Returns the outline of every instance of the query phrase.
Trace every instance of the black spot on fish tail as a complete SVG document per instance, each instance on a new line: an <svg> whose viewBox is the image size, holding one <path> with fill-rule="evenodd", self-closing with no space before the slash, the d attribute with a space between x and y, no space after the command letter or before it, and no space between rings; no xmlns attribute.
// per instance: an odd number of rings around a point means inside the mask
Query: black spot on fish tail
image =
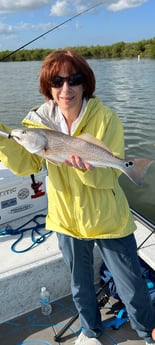
<svg viewBox="0 0 155 345"><path fill-rule="evenodd" d="M125 165L127 168L133 166L134 164L134 162L132 161L129 161L125 162Z"/></svg>
<svg viewBox="0 0 155 345"><path fill-rule="evenodd" d="M138 185L141 185L144 178L151 164L155 163L155 160L153 160L145 158L141 158L137 159L130 159L125 161L123 171L129 178L131 181Z"/></svg>

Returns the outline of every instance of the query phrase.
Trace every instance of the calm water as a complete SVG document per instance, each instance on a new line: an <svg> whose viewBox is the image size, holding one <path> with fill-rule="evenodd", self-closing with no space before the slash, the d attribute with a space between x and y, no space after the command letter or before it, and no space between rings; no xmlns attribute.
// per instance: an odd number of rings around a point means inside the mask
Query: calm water
<svg viewBox="0 0 155 345"><path fill-rule="evenodd" d="M90 60L89 62L95 73L96 79L96 93L100 98L104 102L117 112L123 122L124 128L125 138L126 156L135 157L144 157L155 158L155 129L155 60L141 60L138 63L137 59L131 60L126 59L124 60ZM43 103L43 98L39 92L38 83L38 78L41 62L15 62L13 63L0 63L0 76L1 80L0 91L0 121L12 127L19 127L23 118L32 107ZM126 176L122 175L120 181L127 195L130 205L155 223L155 163L149 170L142 185L138 187L131 182Z"/></svg>

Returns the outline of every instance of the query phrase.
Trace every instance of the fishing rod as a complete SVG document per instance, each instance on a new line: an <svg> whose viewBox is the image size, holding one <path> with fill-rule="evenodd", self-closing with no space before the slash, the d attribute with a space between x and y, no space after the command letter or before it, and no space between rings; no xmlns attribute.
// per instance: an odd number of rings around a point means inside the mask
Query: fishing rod
<svg viewBox="0 0 155 345"><path fill-rule="evenodd" d="M76 18L82 15L87 12L88 12L97 7L103 4L103 2L99 2L101 3L98 3L80 12L75 15L74 15L68 19L64 21L52 28L40 35L23 45L8 54L1 59L0 58L0 62L4 61L5 60L9 57L17 52L22 49L39 39L51 32L57 29L70 21L71 21Z"/></svg>

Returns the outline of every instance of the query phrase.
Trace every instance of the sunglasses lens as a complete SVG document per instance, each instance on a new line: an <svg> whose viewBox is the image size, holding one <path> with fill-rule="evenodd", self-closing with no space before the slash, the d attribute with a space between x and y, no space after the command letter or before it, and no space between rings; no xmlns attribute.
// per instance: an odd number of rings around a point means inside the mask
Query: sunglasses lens
<svg viewBox="0 0 155 345"><path fill-rule="evenodd" d="M52 87L57 88L63 87L62 86L64 82L64 78L59 76L56 76L52 82Z"/></svg>
<svg viewBox="0 0 155 345"><path fill-rule="evenodd" d="M69 86L76 86L82 84L82 75L79 73L71 75L68 79L68 82Z"/></svg>
<svg viewBox="0 0 155 345"><path fill-rule="evenodd" d="M55 76L52 82L51 81L51 86L55 88L59 88L63 86L64 82L67 81L68 85L71 86L76 86L82 84L82 79L83 81L82 75L79 73L75 73L77 74L73 74L68 77Z"/></svg>

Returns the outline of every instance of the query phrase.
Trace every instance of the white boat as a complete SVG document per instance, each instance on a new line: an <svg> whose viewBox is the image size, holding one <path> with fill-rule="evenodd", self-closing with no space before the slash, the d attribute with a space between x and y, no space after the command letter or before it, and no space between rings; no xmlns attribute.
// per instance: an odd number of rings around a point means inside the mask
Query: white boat
<svg viewBox="0 0 155 345"><path fill-rule="evenodd" d="M40 307L40 290L42 286L48 287L52 302L58 301L65 297L70 295L70 275L65 264L58 246L56 234L51 231L50 233L45 230L44 226L47 209L46 186L46 170L34 176L35 182L42 181L39 188L39 192L45 192L35 197L31 177L19 177L15 176L0 163L0 203L1 207L0 230L0 268L0 323L4 326L10 320L21 317L36 310ZM134 215L137 228L135 233L138 247L140 246L138 253L140 257L150 265L155 271L155 234L153 234L155 226L136 211L132 210ZM99 284L100 278L100 269L102 262L97 246L94 251L95 265L95 282ZM143 341L137 338L133 342L128 340L128 344L143 344ZM38 243L33 242L32 237L32 232L38 242ZM40 342L36 343L33 344L41 344ZM47 344L53 344L53 340L52 342Z"/></svg>

